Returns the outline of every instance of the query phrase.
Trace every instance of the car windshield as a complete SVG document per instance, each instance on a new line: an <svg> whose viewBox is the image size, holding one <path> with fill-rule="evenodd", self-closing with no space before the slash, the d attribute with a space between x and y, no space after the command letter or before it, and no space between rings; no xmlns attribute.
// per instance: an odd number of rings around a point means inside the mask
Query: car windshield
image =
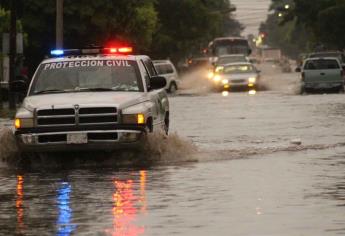
<svg viewBox="0 0 345 236"><path fill-rule="evenodd" d="M245 56L239 55L238 56L234 56L222 57L219 58L217 63L220 64L226 64L238 62L246 62L246 60Z"/></svg>
<svg viewBox="0 0 345 236"><path fill-rule="evenodd" d="M304 69L307 70L313 70L330 69L338 69L340 68L338 62L335 60L328 60L323 59L321 60L310 60L306 62Z"/></svg>
<svg viewBox="0 0 345 236"><path fill-rule="evenodd" d="M78 91L143 91L143 87L139 76L136 62L128 60L79 60L77 61L66 61L46 63L43 64L39 67L37 75L35 76L33 85L29 94L35 94Z"/></svg>
<svg viewBox="0 0 345 236"><path fill-rule="evenodd" d="M251 65L232 65L228 66L225 66L222 73L226 74L230 74L247 73L254 73L255 71L253 66Z"/></svg>

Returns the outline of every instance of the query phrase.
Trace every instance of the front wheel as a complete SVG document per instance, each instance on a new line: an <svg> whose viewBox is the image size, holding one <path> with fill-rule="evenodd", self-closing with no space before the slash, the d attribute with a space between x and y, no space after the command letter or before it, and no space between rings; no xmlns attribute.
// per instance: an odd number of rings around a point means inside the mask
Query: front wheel
<svg viewBox="0 0 345 236"><path fill-rule="evenodd" d="M178 89L176 83L174 82L172 82L169 87L168 92L172 94L176 93L177 89Z"/></svg>

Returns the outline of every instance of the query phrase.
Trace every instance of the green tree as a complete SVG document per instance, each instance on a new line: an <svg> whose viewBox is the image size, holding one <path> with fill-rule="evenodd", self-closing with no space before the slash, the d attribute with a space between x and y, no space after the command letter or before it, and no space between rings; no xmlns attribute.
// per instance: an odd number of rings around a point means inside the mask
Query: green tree
<svg viewBox="0 0 345 236"><path fill-rule="evenodd" d="M159 18L159 26L157 31L154 36L154 43L152 46L152 51L155 56L160 58L169 57L175 61L190 55L200 52L202 48L206 47L209 41L218 36L233 35L239 35L243 28L238 22L232 19L229 13L230 6L230 2L226 0L158 0L156 6Z"/></svg>

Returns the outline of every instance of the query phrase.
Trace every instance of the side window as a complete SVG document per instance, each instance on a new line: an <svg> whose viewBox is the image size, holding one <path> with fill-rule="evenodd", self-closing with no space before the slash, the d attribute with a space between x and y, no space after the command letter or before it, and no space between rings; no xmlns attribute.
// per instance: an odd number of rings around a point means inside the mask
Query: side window
<svg viewBox="0 0 345 236"><path fill-rule="evenodd" d="M171 65L169 64L167 64L166 67L166 72L167 74L171 74L175 72L174 71Z"/></svg>
<svg viewBox="0 0 345 236"><path fill-rule="evenodd" d="M150 76L156 76L157 74L153 64L152 61L151 61L148 59L144 59L144 61L145 67L146 67L148 71Z"/></svg>
<svg viewBox="0 0 345 236"><path fill-rule="evenodd" d="M150 87L150 76L146 67L145 63L141 60L141 65L143 68L143 72L144 78L146 85L146 86L148 89L149 91Z"/></svg>
<svg viewBox="0 0 345 236"><path fill-rule="evenodd" d="M158 74L164 74L163 71L162 65L161 64L157 64L156 63L155 68Z"/></svg>

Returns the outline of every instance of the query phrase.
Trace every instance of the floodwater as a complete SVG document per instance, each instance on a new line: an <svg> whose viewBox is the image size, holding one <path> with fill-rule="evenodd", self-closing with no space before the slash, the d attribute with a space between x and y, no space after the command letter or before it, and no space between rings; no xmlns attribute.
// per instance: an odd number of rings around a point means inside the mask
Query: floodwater
<svg viewBox="0 0 345 236"><path fill-rule="evenodd" d="M268 90L250 94L245 92L229 93L206 93L204 87L181 91L180 95L171 97L171 137L164 139L155 136L149 142L145 153L139 153L136 158L147 158L152 152L155 157L148 162L125 163L118 166L116 156L110 161L86 161L80 159L76 162L70 161L64 157L45 160L44 165L25 168L3 161L0 170L0 235L116 235L121 236L158 235L237 235L245 236L272 235L345 235L345 229L345 99L345 94L321 94L302 96L298 94L298 78L296 74L281 74L269 64L263 68L263 80ZM15 149L15 145L11 144L11 135L2 131L0 151L2 157ZM59 165L62 159L72 165Z"/></svg>

